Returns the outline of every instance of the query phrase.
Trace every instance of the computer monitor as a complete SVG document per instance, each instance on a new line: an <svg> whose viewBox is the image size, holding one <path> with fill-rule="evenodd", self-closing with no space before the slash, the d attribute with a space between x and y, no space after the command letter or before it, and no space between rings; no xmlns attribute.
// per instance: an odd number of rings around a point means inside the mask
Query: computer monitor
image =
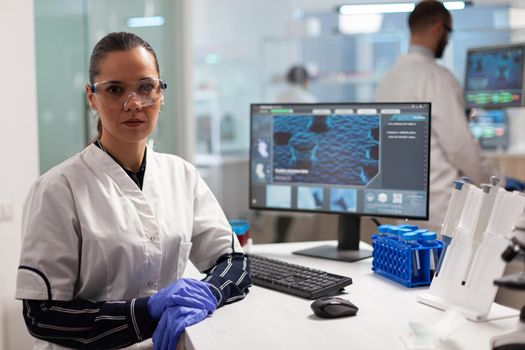
<svg viewBox="0 0 525 350"><path fill-rule="evenodd" d="M508 117L505 109L489 109L487 110L481 109L476 112L476 116L469 120L469 127L472 134L479 141L481 148L489 150L504 150L508 148L510 142Z"/></svg>
<svg viewBox="0 0 525 350"><path fill-rule="evenodd" d="M430 103L331 103L309 104L251 104L250 188L250 209L304 212L339 214L338 247L322 246L294 253L337 260L354 261L371 256L371 252L359 250L360 216L379 216L428 220L429 184L430 117L431 108Z"/></svg>
<svg viewBox="0 0 525 350"><path fill-rule="evenodd" d="M508 44L510 45L476 48L472 48L467 51L467 58L464 91L467 107L472 108L493 108L518 107L524 105L524 70L525 44Z"/></svg>

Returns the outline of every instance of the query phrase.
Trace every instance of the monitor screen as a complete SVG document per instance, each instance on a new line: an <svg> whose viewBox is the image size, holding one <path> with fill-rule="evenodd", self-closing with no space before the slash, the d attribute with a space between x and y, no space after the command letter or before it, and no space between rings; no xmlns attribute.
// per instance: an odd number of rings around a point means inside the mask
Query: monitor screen
<svg viewBox="0 0 525 350"><path fill-rule="evenodd" d="M412 103L259 104L251 104L250 194L250 208L255 209L264 209L286 211L316 212L340 214L348 222L362 215L420 219L428 219L430 116L430 103ZM339 232L341 241L341 235L351 234L347 232Z"/></svg>
<svg viewBox="0 0 525 350"><path fill-rule="evenodd" d="M523 84L524 68L525 44L513 44L504 46L476 48L469 49L467 53L467 59L464 91L466 103L469 108L475 107L490 108L512 107L523 106L524 102Z"/></svg>
<svg viewBox="0 0 525 350"><path fill-rule="evenodd" d="M504 149L508 148L510 139L509 137L508 118L504 109L487 109L489 110L480 109L477 112L475 117L469 120L469 127L471 132L478 141L483 149L488 149L492 150L497 149Z"/></svg>

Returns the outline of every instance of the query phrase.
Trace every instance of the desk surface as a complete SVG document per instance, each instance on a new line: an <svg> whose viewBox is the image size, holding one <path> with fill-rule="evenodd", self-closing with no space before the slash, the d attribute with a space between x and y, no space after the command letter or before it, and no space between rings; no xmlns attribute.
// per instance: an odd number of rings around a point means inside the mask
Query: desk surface
<svg viewBox="0 0 525 350"><path fill-rule="evenodd" d="M329 242L314 242L254 245L252 252L258 254L325 270L334 273L352 277L354 283L347 287L342 297L351 301L359 307L358 316L335 319L321 319L314 315L310 308L311 301L253 285L245 300L224 306L204 321L186 329L186 346L188 350L245 349L298 349L302 350L315 349L358 349L362 350L393 349L406 349L399 337L409 333L408 322L421 322L432 325L444 316L444 312L416 302L416 296L425 292L427 288L409 289L374 274L371 270L371 259L349 263L292 255L292 251L322 244L336 244L334 240ZM490 349L489 341L492 336L504 333L514 328L517 324L517 318L512 318L479 323L468 321L453 333L447 341L442 341L437 349ZM495 304L492 308L504 308Z"/></svg>

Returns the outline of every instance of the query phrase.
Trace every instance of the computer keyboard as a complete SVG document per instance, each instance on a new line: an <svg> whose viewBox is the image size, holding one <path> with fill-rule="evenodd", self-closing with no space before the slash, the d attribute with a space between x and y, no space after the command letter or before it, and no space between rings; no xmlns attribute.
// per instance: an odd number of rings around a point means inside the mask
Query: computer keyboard
<svg viewBox="0 0 525 350"><path fill-rule="evenodd" d="M350 277L333 274L299 265L257 255L249 255L251 270L251 278L254 284L290 294L310 299L316 299L322 296L336 292L353 283Z"/></svg>

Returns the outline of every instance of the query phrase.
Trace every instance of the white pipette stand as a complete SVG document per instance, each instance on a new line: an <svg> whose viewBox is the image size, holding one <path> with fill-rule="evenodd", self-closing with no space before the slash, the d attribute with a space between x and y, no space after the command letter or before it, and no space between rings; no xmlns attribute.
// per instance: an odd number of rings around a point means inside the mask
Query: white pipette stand
<svg viewBox="0 0 525 350"><path fill-rule="evenodd" d="M483 185L482 189L469 184L453 197L449 205L449 209L454 206L455 211L448 210L444 223L457 222L457 226L452 231L450 226L444 227L443 236L451 237L451 242L447 249L439 271L434 277L428 293L418 296L419 302L444 310L451 308L459 309L468 319L475 321L481 321L517 315L517 311L512 314L498 315L489 313L497 291L492 281L502 276L505 268L505 263L500 256L509 243L515 221L525 208L525 195L518 192L509 192L500 187L495 186L494 181L492 185ZM459 198L465 202L458 221L448 216L457 216L458 203L452 201Z"/></svg>

